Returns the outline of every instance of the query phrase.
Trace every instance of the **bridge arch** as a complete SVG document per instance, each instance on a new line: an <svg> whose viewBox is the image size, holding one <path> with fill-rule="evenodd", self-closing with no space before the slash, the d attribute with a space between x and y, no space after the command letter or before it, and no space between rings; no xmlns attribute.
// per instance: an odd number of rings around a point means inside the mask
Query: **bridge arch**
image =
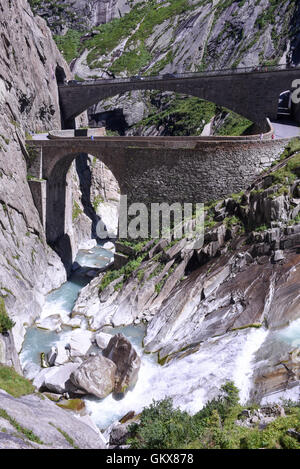
<svg viewBox="0 0 300 469"><path fill-rule="evenodd" d="M82 151L74 146L68 151L64 148L59 151L55 151L52 155L44 152L43 157L43 177L46 181L45 206L45 229L47 242L60 256L66 268L67 272L70 272L75 253L69 234L73 223L73 201L71 188L68 187L68 181L67 174L73 162L79 158L83 158L89 155L104 163L112 173L120 188L121 184L120 175L117 170L117 166L111 164L110 159L105 157L101 151L96 151L88 152L86 148Z"/></svg>
<svg viewBox="0 0 300 469"><path fill-rule="evenodd" d="M62 110L65 122L70 125L71 120L96 103L106 98L134 90L149 90L172 91L197 97L214 103L219 106L227 108L245 117L264 128L266 116L276 120L278 104L278 97L282 90L291 88L292 83L295 78L299 78L299 69L276 69L269 67L268 69L245 71L219 71L219 73L211 72L196 74L185 74L171 78L162 76L154 77L109 80L103 80L87 82L76 82L59 86Z"/></svg>

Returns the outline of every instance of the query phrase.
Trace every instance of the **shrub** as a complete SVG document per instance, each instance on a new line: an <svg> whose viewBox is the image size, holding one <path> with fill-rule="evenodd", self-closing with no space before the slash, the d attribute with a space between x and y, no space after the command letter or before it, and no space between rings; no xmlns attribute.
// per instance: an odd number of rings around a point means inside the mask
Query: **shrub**
<svg viewBox="0 0 300 469"><path fill-rule="evenodd" d="M256 426L250 428L236 425L236 420L240 418L242 407L239 403L238 390L232 382L228 382L221 387L220 395L206 404L202 410L192 416L178 409L174 409L171 398L153 403L142 411L140 418L140 424L133 424L130 429L133 437L128 441L132 448L140 449L144 448L157 449L239 449L277 448L282 449L300 449L300 443L286 432L293 427L296 431L300 431L300 408L296 404L291 406L287 417L279 417L272 422L264 429L260 429ZM251 410L251 406L245 407Z"/></svg>
<svg viewBox="0 0 300 469"><path fill-rule="evenodd" d="M2 334L8 332L15 324L9 317L6 311L5 303L3 297L0 297L0 334Z"/></svg>
<svg viewBox="0 0 300 469"><path fill-rule="evenodd" d="M227 447L222 442L222 435L221 426L226 416L231 415L230 410L238 406L238 409L234 416L240 411L238 394L238 390L231 381L222 386L220 396L210 402L199 412L192 417L186 412L173 408L172 400L169 397L161 401L155 401L148 407L143 410L140 419L140 424L133 424L130 429L132 433L132 437L129 442L132 448L139 449L169 449L199 447Z"/></svg>
<svg viewBox="0 0 300 469"><path fill-rule="evenodd" d="M189 414L178 409L174 409L171 398L167 398L161 401L154 401L149 407L144 409L141 415L140 425L134 424L130 428L134 436L130 442L132 448L139 449L152 449L150 448L165 449L180 448L183 443L188 443L192 430L192 418Z"/></svg>

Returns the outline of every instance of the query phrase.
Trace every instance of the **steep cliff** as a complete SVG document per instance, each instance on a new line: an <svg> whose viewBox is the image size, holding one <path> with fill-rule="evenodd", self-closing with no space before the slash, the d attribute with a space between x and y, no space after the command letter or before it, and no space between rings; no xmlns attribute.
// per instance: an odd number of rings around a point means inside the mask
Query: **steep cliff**
<svg viewBox="0 0 300 469"><path fill-rule="evenodd" d="M108 22L115 18L119 18L124 14L129 12L133 4L137 3L137 1L117 0L62 0L58 2L55 0L28 0L34 12L34 13L44 18L55 34L63 34L69 29L82 30Z"/></svg>
<svg viewBox="0 0 300 469"><path fill-rule="evenodd" d="M61 123L56 78L56 71L69 75L68 67L52 39L51 33L43 19L34 17L26 0L12 1L0 0L1 25L0 84L0 244L0 295L4 299L7 312L16 324L12 330L17 350L19 350L24 332L24 325L29 324L40 312L45 294L65 281L65 272L59 257L46 245L45 236L32 197L27 180L27 168L24 156L25 139L30 136L29 132L36 132L60 127ZM9 364L13 361L18 369L12 335L0 335L0 362Z"/></svg>

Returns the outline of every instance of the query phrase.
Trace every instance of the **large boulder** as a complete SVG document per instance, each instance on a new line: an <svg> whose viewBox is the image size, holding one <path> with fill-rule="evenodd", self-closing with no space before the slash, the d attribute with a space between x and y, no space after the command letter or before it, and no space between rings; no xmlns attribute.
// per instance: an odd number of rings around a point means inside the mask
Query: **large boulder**
<svg viewBox="0 0 300 469"><path fill-rule="evenodd" d="M116 372L114 392L118 393L125 393L128 388L136 383L141 362L137 353L130 342L126 338L123 334L118 334L113 336L108 345L103 351L103 355L115 363L117 368Z"/></svg>
<svg viewBox="0 0 300 469"><path fill-rule="evenodd" d="M35 378L33 382L34 386L41 391L46 389L51 392L59 394L63 394L67 392L73 391L73 387L69 381L71 373L75 371L79 367L79 363L67 363L61 366L56 366L49 368L43 369Z"/></svg>
<svg viewBox="0 0 300 469"><path fill-rule="evenodd" d="M70 379L74 386L83 390L88 394L94 395L99 398L104 398L113 391L115 382L116 366L112 361L100 355L96 355L89 358L85 361L71 374Z"/></svg>

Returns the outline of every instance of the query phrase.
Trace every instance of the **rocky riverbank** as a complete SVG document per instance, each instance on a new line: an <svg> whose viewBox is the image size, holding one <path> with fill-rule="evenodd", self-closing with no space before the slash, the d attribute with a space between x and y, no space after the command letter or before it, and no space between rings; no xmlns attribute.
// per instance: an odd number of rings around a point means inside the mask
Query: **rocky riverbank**
<svg viewBox="0 0 300 469"><path fill-rule="evenodd" d="M231 345L233 340L247 341L248 333L258 334L258 340L251 359L261 362L254 372L251 395L258 401L267 395L284 390L288 387L299 386L298 344L264 349L267 337L271 338L275 331L285 328L299 318L298 299L300 263L299 250L300 236L299 213L300 209L299 186L299 143L296 139L288 148L282 157L289 156L260 178L257 183L243 193L233 195L222 201L217 201L206 207L206 224L204 245L201 249L191 250L187 239L164 239L141 244L136 254L133 246L122 247L124 253L127 248L128 264L120 270L102 274L83 289L73 309L72 317L85 317L90 328L98 330L110 324L115 327L144 322L147 326L144 342L145 352L158 353L160 363L168 363L170 369L176 363L183 365L189 357L201 356L205 349L212 354L226 343Z"/></svg>

